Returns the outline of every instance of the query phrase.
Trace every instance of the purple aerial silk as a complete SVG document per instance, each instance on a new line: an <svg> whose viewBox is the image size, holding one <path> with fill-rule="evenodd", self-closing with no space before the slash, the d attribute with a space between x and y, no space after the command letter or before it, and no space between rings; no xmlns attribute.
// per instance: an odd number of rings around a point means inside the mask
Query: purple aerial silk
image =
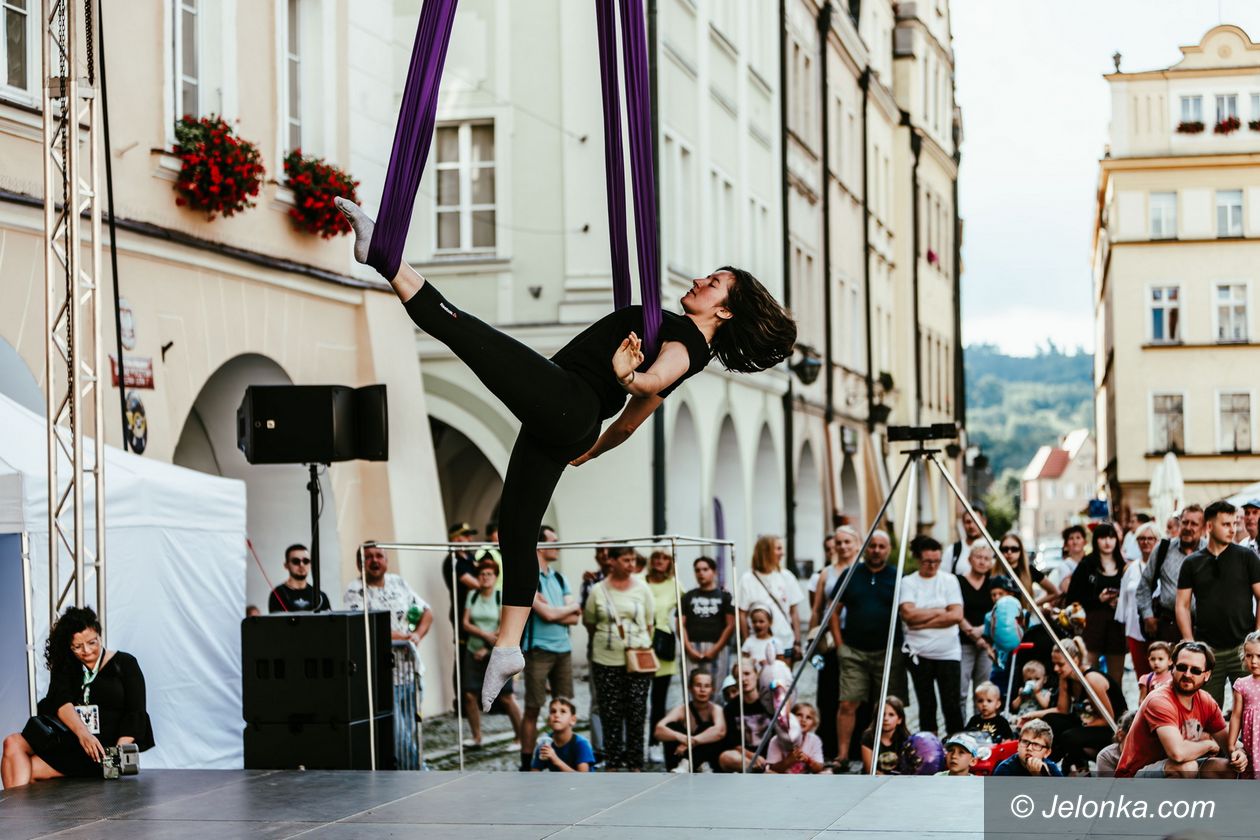
<svg viewBox="0 0 1260 840"><path fill-rule="evenodd" d="M620 0L620 21L625 44L624 58L632 183L640 280L640 294L644 316L644 354L650 360L655 356L661 319L659 269L652 131L646 35L642 0ZM596 0L604 118L606 176L611 254L615 305L619 308L629 304L631 285L626 244L627 232L624 189L624 165L622 160L620 107L615 60L617 51L616 28L613 18L614 0Z"/></svg>
<svg viewBox="0 0 1260 840"><path fill-rule="evenodd" d="M458 0L424 0L401 104L398 123L383 188L380 210L370 242L367 263L388 280L392 280L398 272L420 181L425 167L434 131L439 88Z"/></svg>

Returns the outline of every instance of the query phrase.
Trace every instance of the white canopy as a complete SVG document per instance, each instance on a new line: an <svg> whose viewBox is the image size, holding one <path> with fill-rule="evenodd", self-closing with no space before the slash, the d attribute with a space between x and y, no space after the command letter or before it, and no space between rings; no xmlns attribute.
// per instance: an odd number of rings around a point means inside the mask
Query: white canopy
<svg viewBox="0 0 1260 840"><path fill-rule="evenodd" d="M106 447L106 631L108 648L128 651L137 657L145 676L148 706L158 745L142 757L142 767L230 768L243 766L239 625L245 609L246 505L244 482L203 474ZM0 578L0 612L21 615L23 593L31 599L37 651L41 654L37 677L41 693L48 680L41 657L48 624L48 535L46 484L46 439L44 419L0 395L0 534L27 534L30 553L32 592L22 593L21 577L10 568L21 557L0 551L0 564L11 566ZM0 636L5 666L0 673L0 727L6 732L20 730L26 715L26 673L23 634ZM95 579L90 571L85 582L86 601L95 605ZM89 486L85 514L91 529L92 494ZM64 560L60 580L67 580L71 566ZM22 668L13 669L15 648L20 654Z"/></svg>

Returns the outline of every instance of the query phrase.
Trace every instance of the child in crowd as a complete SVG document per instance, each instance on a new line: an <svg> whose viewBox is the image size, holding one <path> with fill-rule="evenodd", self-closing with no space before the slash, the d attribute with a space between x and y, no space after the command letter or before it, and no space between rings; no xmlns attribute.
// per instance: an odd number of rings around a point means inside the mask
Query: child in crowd
<svg viewBox="0 0 1260 840"><path fill-rule="evenodd" d="M758 605L749 612L749 619L753 635L744 641L742 648L742 653L751 657L758 669L763 666L772 662L781 655L772 632L773 618L769 610Z"/></svg>
<svg viewBox="0 0 1260 840"><path fill-rule="evenodd" d="M889 775L896 774L903 748L910 736L906 723L905 705L899 698L889 695L885 704L879 738L879 749L875 767L877 775ZM875 740L875 725L873 721L863 734L862 756L863 772L869 775L874 755L871 745Z"/></svg>
<svg viewBox="0 0 1260 840"><path fill-rule="evenodd" d="M1139 704L1146 698L1151 691L1163 685L1168 685L1172 683L1172 675L1171 668L1172 662L1170 645L1163 641L1153 641L1148 646L1148 662L1152 670L1139 680Z"/></svg>
<svg viewBox="0 0 1260 840"><path fill-rule="evenodd" d="M977 686L974 693L976 714L968 721L964 729L969 732L985 732L994 744L1014 738L1010 723L1000 713L1002 697L1000 689L992 682L984 682Z"/></svg>
<svg viewBox="0 0 1260 840"><path fill-rule="evenodd" d="M1095 771L1093 775L1097 777L1114 777L1123 747L1124 741L1136 715L1136 709L1130 709L1124 713L1117 723L1117 729L1113 738L1113 742L1099 751L1095 759Z"/></svg>
<svg viewBox="0 0 1260 840"><path fill-rule="evenodd" d="M1230 718L1227 743L1231 746L1231 753L1240 748L1246 752L1248 759L1248 767L1244 777L1249 776L1253 779L1260 779L1260 729L1260 631L1254 631L1245 636L1241 654L1242 661L1249 674L1233 682L1233 710Z"/></svg>
<svg viewBox="0 0 1260 840"><path fill-rule="evenodd" d="M995 663L989 679L999 687L999 694L1007 692L1014 655L1023 637L1022 610L1019 600L1012 594L1018 590L1011 578L1005 575L991 577L989 587L994 607L984 618L984 636L992 645L995 656Z"/></svg>
<svg viewBox="0 0 1260 840"><path fill-rule="evenodd" d="M790 752L784 752L778 738L771 739L767 754L767 773L808 774L830 773L824 762L822 741L816 733L819 721L818 710L810 703L798 703L791 707L791 713L797 717L802 731L801 744Z"/></svg>
<svg viewBox="0 0 1260 840"><path fill-rule="evenodd" d="M1044 664L1036 659L1026 662L1022 670L1023 687L1012 697L1010 704L1010 711L1017 714L1024 705L1030 707L1025 711L1032 711L1049 708L1052 694L1047 685L1047 673Z"/></svg>
<svg viewBox="0 0 1260 840"><path fill-rule="evenodd" d="M722 705L736 702L739 691L739 685L734 675L728 674L723 680L721 687L721 691Z"/></svg>
<svg viewBox="0 0 1260 840"><path fill-rule="evenodd" d="M1054 737L1053 731L1048 723L1040 719L1033 719L1024 724L1019 735L1019 741L1016 755L1001 762L994 770L993 776L1060 777L1064 775L1059 766L1049 759Z"/></svg>
<svg viewBox="0 0 1260 840"><path fill-rule="evenodd" d="M577 720L576 706L567 698L557 697L550 702L548 720L551 736L543 735L538 738L531 766L531 771L589 772L594 762L594 753L588 740L582 736L573 732L573 727Z"/></svg>
<svg viewBox="0 0 1260 840"><path fill-rule="evenodd" d="M726 724L722 709L712 702L714 688L711 674L698 668L691 671L689 681L691 698L689 708L679 705L665 714L655 727L656 739L664 745L664 757L667 772L691 772L707 765L711 771L717 771L722 744L726 734ZM688 713L690 718L691 736L687 735ZM687 759L690 744L691 762Z"/></svg>
<svg viewBox="0 0 1260 840"><path fill-rule="evenodd" d="M945 763L946 769L934 774L938 776L949 776L958 777L971 776L971 767L979 757L980 747L975 738L966 733L959 733L948 738L945 743Z"/></svg>

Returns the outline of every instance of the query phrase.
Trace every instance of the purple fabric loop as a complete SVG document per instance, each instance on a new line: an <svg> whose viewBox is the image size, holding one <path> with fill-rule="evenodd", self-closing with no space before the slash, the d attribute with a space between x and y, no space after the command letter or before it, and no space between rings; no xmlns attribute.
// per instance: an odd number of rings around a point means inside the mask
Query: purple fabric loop
<svg viewBox="0 0 1260 840"><path fill-rule="evenodd" d="M388 280L393 280L399 269L419 185L426 163L434 131L439 89L453 22L458 0L424 0L399 113L399 119L384 183L380 209L370 243L367 263Z"/></svg>
<svg viewBox="0 0 1260 840"><path fill-rule="evenodd" d="M656 357L661 316L656 207L647 48L642 0L620 0L620 17L625 46L623 54L626 89L633 196L640 281L640 294L644 316L644 355L649 362ZM617 50L616 27L613 20L613 0L596 0L604 116L605 153L610 242L615 305L619 308L629 304L631 287L626 242L627 235L621 138L620 104L615 57Z"/></svg>

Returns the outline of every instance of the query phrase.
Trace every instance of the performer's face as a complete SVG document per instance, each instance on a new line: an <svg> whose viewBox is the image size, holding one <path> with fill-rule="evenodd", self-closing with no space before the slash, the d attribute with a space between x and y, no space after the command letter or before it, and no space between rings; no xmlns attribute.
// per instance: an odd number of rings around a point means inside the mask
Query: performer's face
<svg viewBox="0 0 1260 840"><path fill-rule="evenodd" d="M685 313L693 315L706 315L715 314L719 317L725 319L730 317L730 313L726 306L729 292L735 281L734 275L728 271L718 271L706 277L693 279L691 288L680 301Z"/></svg>

